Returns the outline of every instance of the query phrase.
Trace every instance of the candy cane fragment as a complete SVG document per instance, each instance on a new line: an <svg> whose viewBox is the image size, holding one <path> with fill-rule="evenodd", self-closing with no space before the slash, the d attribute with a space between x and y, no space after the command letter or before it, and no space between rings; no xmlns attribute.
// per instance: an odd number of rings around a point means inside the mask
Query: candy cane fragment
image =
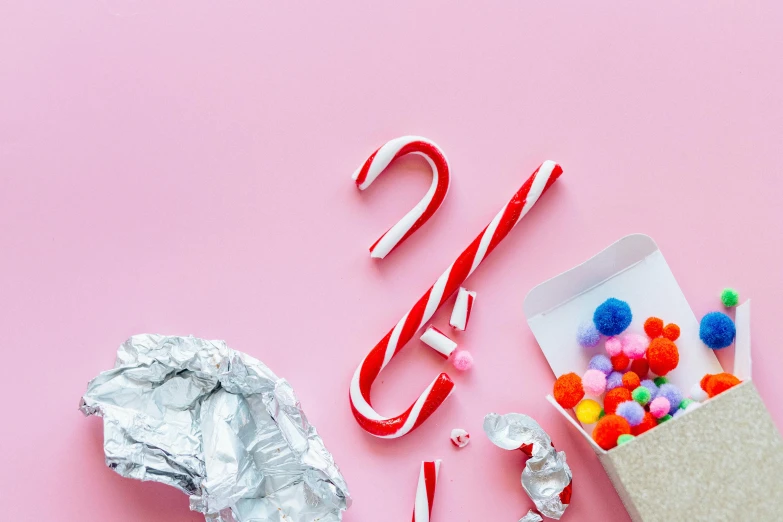
<svg viewBox="0 0 783 522"><path fill-rule="evenodd" d="M435 143L425 138L417 136L405 136L389 141L373 153L352 176L360 190L365 190L395 159L408 154L416 154L424 157L432 169L433 177L432 184L422 200L410 211L377 240L370 248L371 257L382 259L432 217L442 203L448 191L450 180L449 167L445 155Z"/></svg>
<svg viewBox="0 0 783 522"><path fill-rule="evenodd" d="M493 219L490 223L443 273L432 286L369 353L355 370L350 386L349 397L353 414L360 426L370 434L384 438L395 438L403 436L419 426L447 399L455 384L447 374L441 373L406 411L394 417L385 417L376 412L370 401L371 387L380 372L391 360L431 318L436 311L464 282L525 215L562 173L562 167L551 161L545 161L530 177Z"/></svg>
<svg viewBox="0 0 783 522"><path fill-rule="evenodd" d="M457 343L452 340L439 330L433 326L429 326L419 339L424 343L433 349L445 358L449 358L457 347Z"/></svg>
<svg viewBox="0 0 783 522"><path fill-rule="evenodd" d="M471 311L477 294L475 291L469 291L462 287L460 287L450 319L450 324L455 330L462 331L466 329L470 316Z"/></svg>
<svg viewBox="0 0 783 522"><path fill-rule="evenodd" d="M422 462L415 499L412 522L429 522L431 516L433 503L434 503L435 490L441 464L441 460Z"/></svg>

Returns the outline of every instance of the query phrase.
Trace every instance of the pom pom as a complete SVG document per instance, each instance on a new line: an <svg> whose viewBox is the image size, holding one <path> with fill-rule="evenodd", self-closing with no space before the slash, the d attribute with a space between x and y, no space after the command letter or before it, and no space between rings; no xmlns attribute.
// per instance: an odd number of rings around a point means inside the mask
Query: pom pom
<svg viewBox="0 0 783 522"><path fill-rule="evenodd" d="M612 371L607 378L606 391L611 390L622 386L622 378L623 374L616 371Z"/></svg>
<svg viewBox="0 0 783 522"><path fill-rule="evenodd" d="M725 288L721 293L720 297L721 301L725 307L730 308L737 306L739 301L739 296L738 292L734 289L730 288Z"/></svg>
<svg viewBox="0 0 783 522"><path fill-rule="evenodd" d="M579 345L585 348L591 348L597 346L600 340L600 334L593 323L590 321L585 321L578 326L577 333L577 341Z"/></svg>
<svg viewBox="0 0 783 522"><path fill-rule="evenodd" d="M626 334L621 339L623 353L632 360L643 358L647 349L649 342L645 337L635 334Z"/></svg>
<svg viewBox="0 0 783 522"><path fill-rule="evenodd" d="M669 382L667 378L662 376L658 376L653 380L656 385L656 386L660 386Z"/></svg>
<svg viewBox="0 0 783 522"><path fill-rule="evenodd" d="M707 374L701 379L699 384L702 389L706 392L706 387L709 380L712 376L712 374Z"/></svg>
<svg viewBox="0 0 783 522"><path fill-rule="evenodd" d="M632 396L630 391L623 387L618 387L607 392L604 398L604 409L607 415L616 413L617 406L621 403L632 400Z"/></svg>
<svg viewBox="0 0 783 522"><path fill-rule="evenodd" d="M666 325L663 331L663 337L668 339L672 341L676 341L680 335L680 328L677 324L671 323Z"/></svg>
<svg viewBox="0 0 783 522"><path fill-rule="evenodd" d="M647 359L652 372L660 376L665 375L676 368L679 362L679 353L676 345L671 340L661 337L652 340L647 351Z"/></svg>
<svg viewBox="0 0 783 522"><path fill-rule="evenodd" d="M626 302L614 298L610 298L597 307L594 313L593 321L598 331L603 334L609 336L619 335L629 326L632 320L632 313L630 307Z"/></svg>
<svg viewBox="0 0 783 522"><path fill-rule="evenodd" d="M576 406L575 410L577 418L579 421L585 424L592 424L598 421L601 415L602 409L599 403L591 399L584 399Z"/></svg>
<svg viewBox="0 0 783 522"><path fill-rule="evenodd" d="M705 385L705 390L709 398L715 397L715 396L740 383L741 381L735 376L728 373L721 373L719 374L709 376Z"/></svg>
<svg viewBox="0 0 783 522"><path fill-rule="evenodd" d="M618 446L629 442L635 438L634 435L630 434L623 434L618 437L617 444Z"/></svg>
<svg viewBox="0 0 783 522"><path fill-rule="evenodd" d="M632 399L631 401L622 402L617 407L616 414L626 419L632 427L641 424L644 418L645 411L643 407Z"/></svg>
<svg viewBox="0 0 783 522"><path fill-rule="evenodd" d="M658 392L658 385L652 380L646 379L641 382L641 386L649 390L651 395L651 400L657 396Z"/></svg>
<svg viewBox="0 0 783 522"><path fill-rule="evenodd" d="M634 372L630 371L623 375L622 380L623 386L631 391L635 389L640 386L640 379Z"/></svg>
<svg viewBox="0 0 783 522"><path fill-rule="evenodd" d="M472 368L474 360L472 356L469 351L465 350L461 350L453 356L452 363L455 368L460 371L466 371Z"/></svg>
<svg viewBox="0 0 783 522"><path fill-rule="evenodd" d="M679 409L675 411L675 413L670 417L675 418L676 418L686 413L687 412L683 409Z"/></svg>
<svg viewBox="0 0 783 522"><path fill-rule="evenodd" d="M631 428L627 420L617 415L608 414L598 421L592 435L597 444L602 448L606 450L612 449L617 445L617 441L620 436L631 433Z"/></svg>
<svg viewBox="0 0 783 522"><path fill-rule="evenodd" d="M668 414L671 408L671 405L669 401L666 397L656 397L650 404L650 413L656 418L660 418Z"/></svg>
<svg viewBox="0 0 783 522"><path fill-rule="evenodd" d="M701 406L701 403L695 401L691 403L685 408L685 411L691 411Z"/></svg>
<svg viewBox="0 0 783 522"><path fill-rule="evenodd" d="M703 343L713 349L721 349L731 345L734 340L736 333L736 329L733 321L725 314L721 312L710 312L701 319L700 326L699 335Z"/></svg>
<svg viewBox="0 0 783 522"><path fill-rule="evenodd" d="M599 370L603 373L608 376L612 372L613 368L612 364L609 358L605 355L600 354L592 357L588 365L589 369Z"/></svg>
<svg viewBox="0 0 783 522"><path fill-rule="evenodd" d="M691 388L689 394L690 398L698 402L703 402L709 398L707 392L701 387L699 383L695 383Z"/></svg>
<svg viewBox="0 0 783 522"><path fill-rule="evenodd" d="M643 386L639 386L632 391L632 396L633 400L643 406L648 404L651 401L652 397L650 390Z"/></svg>
<svg viewBox="0 0 783 522"><path fill-rule="evenodd" d="M590 369L585 372L582 378L582 385L585 393L597 397L604 393L606 386L606 375L599 370Z"/></svg>
<svg viewBox="0 0 783 522"><path fill-rule="evenodd" d="M623 371L627 370L630 363L630 360L624 353L620 353L610 358L614 370L619 371Z"/></svg>
<svg viewBox="0 0 783 522"><path fill-rule="evenodd" d="M646 358L639 358L631 361L630 371L634 372L638 376L642 379L646 378L649 372L649 364Z"/></svg>
<svg viewBox="0 0 783 522"><path fill-rule="evenodd" d="M568 409L573 408L581 401L584 396L584 391L581 379L576 373L569 373L561 376L556 380L553 391L554 398L563 408Z"/></svg>
<svg viewBox="0 0 783 522"><path fill-rule="evenodd" d="M622 344L620 339L615 337L610 337L605 343L605 348L609 356L616 356L622 352Z"/></svg>
<svg viewBox="0 0 783 522"><path fill-rule="evenodd" d="M632 428L632 435L638 436L643 433L657 426L657 422L655 417L653 417L651 413L645 411L645 415L643 421L639 425Z"/></svg>
<svg viewBox="0 0 783 522"><path fill-rule="evenodd" d="M661 424L671 419L672 417L672 415L668 415L668 414L658 419L656 423Z"/></svg>
<svg viewBox="0 0 783 522"><path fill-rule="evenodd" d="M682 392L675 385L668 383L660 385L657 398L664 397L670 402L670 407L669 414L673 414L679 407L684 398Z"/></svg>
<svg viewBox="0 0 783 522"><path fill-rule="evenodd" d="M661 337L663 330L663 322L660 318L654 317L650 317L645 321L644 326L645 333L651 338Z"/></svg>
<svg viewBox="0 0 783 522"><path fill-rule="evenodd" d="M694 400L689 398L684 398L686 399L683 399L679 406L679 409L683 410L687 409L687 407L695 402Z"/></svg>

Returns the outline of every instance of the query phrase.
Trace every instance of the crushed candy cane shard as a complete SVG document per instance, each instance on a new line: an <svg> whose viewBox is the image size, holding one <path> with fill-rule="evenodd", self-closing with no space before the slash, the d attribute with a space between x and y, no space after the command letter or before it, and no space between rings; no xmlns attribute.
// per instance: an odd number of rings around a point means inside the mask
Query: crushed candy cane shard
<svg viewBox="0 0 783 522"><path fill-rule="evenodd" d="M456 342L451 339L442 332L433 326L429 326L425 332L421 335L420 340L428 346L432 348L442 356L445 358L449 358L458 346Z"/></svg>
<svg viewBox="0 0 783 522"><path fill-rule="evenodd" d="M464 448L469 444L470 440L470 434L466 430L459 428L454 428L451 433L451 443L460 448Z"/></svg>

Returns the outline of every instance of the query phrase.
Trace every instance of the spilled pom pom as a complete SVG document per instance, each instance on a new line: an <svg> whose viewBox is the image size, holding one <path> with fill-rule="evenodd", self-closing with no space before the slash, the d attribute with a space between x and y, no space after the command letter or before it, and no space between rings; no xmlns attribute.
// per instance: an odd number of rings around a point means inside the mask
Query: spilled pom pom
<svg viewBox="0 0 783 522"><path fill-rule="evenodd" d="M671 340L661 337L652 340L647 351L647 359L652 372L660 376L665 375L676 368L679 363L679 353L676 345Z"/></svg>
<svg viewBox="0 0 783 522"><path fill-rule="evenodd" d="M671 409L671 405L669 401L666 397L656 397L650 404L650 413L656 418L660 418L668 414L669 410Z"/></svg>
<svg viewBox="0 0 783 522"><path fill-rule="evenodd" d="M616 298L610 298L597 307L594 313L593 321L598 331L603 334L609 336L619 335L629 326L632 320L632 314L629 304Z"/></svg>
<svg viewBox="0 0 783 522"><path fill-rule="evenodd" d="M619 353L618 355L612 356L610 360L615 371L624 371L628 369L630 363L630 359L623 353Z"/></svg>
<svg viewBox="0 0 783 522"><path fill-rule="evenodd" d="M629 442L635 438L634 435L630 434L623 434L618 437L617 444L618 446L621 445L625 444Z"/></svg>
<svg viewBox="0 0 783 522"><path fill-rule="evenodd" d="M645 337L635 334L629 334L622 336L621 340L623 353L630 359L636 360L643 358L647 349L649 342Z"/></svg>
<svg viewBox="0 0 783 522"><path fill-rule="evenodd" d="M737 306L739 302L739 294L735 289L731 288L725 288L721 293L720 297L721 301L725 307L730 308Z"/></svg>
<svg viewBox="0 0 783 522"><path fill-rule="evenodd" d="M607 378L606 391L611 390L622 386L622 380L623 374L620 372L614 371L609 374Z"/></svg>
<svg viewBox="0 0 783 522"><path fill-rule="evenodd" d="M593 323L590 321L585 321L578 326L577 333L577 341L583 348L591 348L597 346L600 340L600 334Z"/></svg>
<svg viewBox="0 0 783 522"><path fill-rule="evenodd" d="M469 351L465 350L461 350L453 356L452 363L455 368L460 371L467 371L472 368L474 360L472 356Z"/></svg>
<svg viewBox="0 0 783 522"><path fill-rule="evenodd" d="M663 323L662 319L655 317L650 317L645 321L644 326L645 333L651 338L661 337L663 330Z"/></svg>
<svg viewBox="0 0 783 522"><path fill-rule="evenodd" d="M586 393L592 396L597 397L604 393L606 386L606 375L599 370L593 369L588 369L582 377L582 385L585 392Z"/></svg>
<svg viewBox="0 0 783 522"><path fill-rule="evenodd" d="M632 391L632 396L633 400L643 406L648 404L652 398L651 392L647 388L643 386L639 386Z"/></svg>
<svg viewBox="0 0 783 522"><path fill-rule="evenodd" d="M639 387L641 383L639 378L634 372L630 371L624 374L622 378L622 382L624 387L632 391L638 387Z"/></svg>
<svg viewBox="0 0 783 522"><path fill-rule="evenodd" d="M679 407L684 398L682 392L674 384L666 383L659 387L658 397L665 397L670 404L669 414L673 414Z"/></svg>
<svg viewBox="0 0 783 522"><path fill-rule="evenodd" d="M609 358L605 355L600 354L592 357L587 368L601 371L603 373L608 376L613 370L612 364Z"/></svg>
<svg viewBox="0 0 783 522"><path fill-rule="evenodd" d="M734 340L736 333L736 329L733 321L725 314L721 312L710 312L703 317L700 323L699 335L704 344L713 349L721 349L731 345Z"/></svg>
<svg viewBox="0 0 783 522"><path fill-rule="evenodd" d="M636 359L631 362L630 372L631 371L635 373L642 379L646 378L649 372L649 364L646 358L639 358L641 359Z"/></svg>
<svg viewBox="0 0 783 522"><path fill-rule="evenodd" d="M712 375L711 374L704 385L704 388L709 398L711 398L742 382L735 376L726 372L718 374Z"/></svg>
<svg viewBox="0 0 783 522"><path fill-rule="evenodd" d="M576 406L575 410L577 418L579 421L585 424L592 424L598 421L601 415L602 409L599 403L591 399L584 399Z"/></svg>
<svg viewBox="0 0 783 522"><path fill-rule="evenodd" d="M663 332L663 337L664 337L672 341L676 341L680 335L680 327L674 323L670 323L664 327Z"/></svg>
<svg viewBox="0 0 783 522"><path fill-rule="evenodd" d="M641 424L644 418L645 411L643 407L635 401L631 400L620 403L617 407L616 414L627 420L631 427Z"/></svg>
<svg viewBox="0 0 783 522"><path fill-rule="evenodd" d="M702 402L708 399L709 397L706 391L701 387L700 383L697 383L692 386L690 390L689 395L693 400L698 402Z"/></svg>
<svg viewBox="0 0 783 522"><path fill-rule="evenodd" d="M604 409L607 414L615 414L617 408L620 403L632 400L632 396L630 391L623 387L618 387L607 392L604 398Z"/></svg>
<svg viewBox="0 0 783 522"><path fill-rule="evenodd" d="M582 384L581 378L576 373L568 373L561 376L556 380L553 391L553 396L560 406L566 409L574 408L582 399L585 393Z"/></svg>
<svg viewBox="0 0 783 522"><path fill-rule="evenodd" d="M618 438L622 435L631 433L631 428L627 420L617 415L608 414L598 421L592 435L597 444L602 448L606 450L614 448L617 444Z"/></svg>
<svg viewBox="0 0 783 522"><path fill-rule="evenodd" d="M657 422L656 418L652 416L651 412L646 412L643 421L639 425L632 428L632 434L637 436L657 426Z"/></svg>
<svg viewBox="0 0 783 522"><path fill-rule="evenodd" d="M622 344L620 339L616 337L610 337L605 343L605 348L609 356L614 357L622 352Z"/></svg>

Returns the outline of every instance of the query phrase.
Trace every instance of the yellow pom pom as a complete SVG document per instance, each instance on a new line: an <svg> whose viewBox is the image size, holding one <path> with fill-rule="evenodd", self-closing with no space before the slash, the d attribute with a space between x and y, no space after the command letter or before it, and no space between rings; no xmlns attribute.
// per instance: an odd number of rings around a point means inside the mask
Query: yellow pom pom
<svg viewBox="0 0 783 522"><path fill-rule="evenodd" d="M591 399L584 399L575 407L576 414L579 421L586 424L592 424L598 421L602 409L599 403Z"/></svg>

